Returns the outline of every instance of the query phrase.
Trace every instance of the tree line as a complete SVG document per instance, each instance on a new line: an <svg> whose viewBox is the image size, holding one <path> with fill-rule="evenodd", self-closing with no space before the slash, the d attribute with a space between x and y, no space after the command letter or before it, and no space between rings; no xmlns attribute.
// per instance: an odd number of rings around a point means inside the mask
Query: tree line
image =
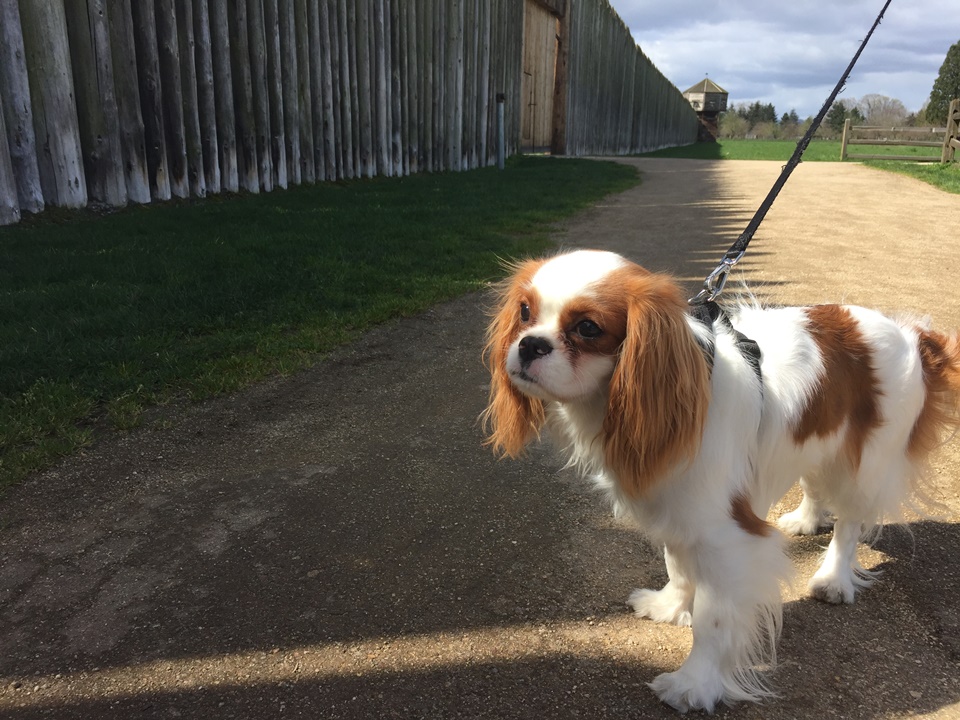
<svg viewBox="0 0 960 720"><path fill-rule="evenodd" d="M960 40L948 50L934 83L928 100L919 111L911 113L899 99L879 94L868 94L859 98L846 98L833 103L816 136L828 139L840 138L846 119L852 123L888 127L918 127L941 126L945 125L947 109L951 100L960 96ZM812 116L801 121L794 109L778 117L774 104L765 104L758 102L735 104L721 116L719 126L721 138L794 139L803 135L812 123Z"/></svg>

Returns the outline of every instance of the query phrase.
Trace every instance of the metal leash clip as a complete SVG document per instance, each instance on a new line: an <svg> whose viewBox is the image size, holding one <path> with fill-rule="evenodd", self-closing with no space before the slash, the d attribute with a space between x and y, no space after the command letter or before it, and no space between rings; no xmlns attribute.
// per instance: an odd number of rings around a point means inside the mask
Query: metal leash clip
<svg viewBox="0 0 960 720"><path fill-rule="evenodd" d="M723 291L731 269L744 257L745 249L735 252L728 251L722 259L719 265L705 278L703 289L694 297L687 302L692 305L698 305L712 301Z"/></svg>

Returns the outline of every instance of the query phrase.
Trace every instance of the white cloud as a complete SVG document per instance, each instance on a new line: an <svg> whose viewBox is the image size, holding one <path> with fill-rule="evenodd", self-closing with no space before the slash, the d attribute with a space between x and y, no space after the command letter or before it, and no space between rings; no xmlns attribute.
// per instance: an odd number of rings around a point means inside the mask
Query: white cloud
<svg viewBox="0 0 960 720"><path fill-rule="evenodd" d="M614 8L630 28L637 43L664 74L683 91L707 75L730 93L730 103L759 102L774 104L779 115L793 108L803 117L816 114L848 64L883 4L880 0L848 0L840 2L752 0L610 0ZM960 39L960 24L943 21L956 15L955 0L922 0L909 3L892 3L853 71L841 99L876 93L899 99L911 111L919 110L928 96L948 48Z"/></svg>

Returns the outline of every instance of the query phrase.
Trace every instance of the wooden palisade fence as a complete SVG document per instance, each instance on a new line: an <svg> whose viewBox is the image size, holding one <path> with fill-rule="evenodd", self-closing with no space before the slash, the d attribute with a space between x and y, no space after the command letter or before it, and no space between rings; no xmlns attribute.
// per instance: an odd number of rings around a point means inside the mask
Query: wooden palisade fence
<svg viewBox="0 0 960 720"><path fill-rule="evenodd" d="M506 154L519 151L521 62L524 44L524 2L548 7L564 28L563 71L556 77L564 111L554 118L554 149L567 154L622 153L694 141L697 120L678 91L644 57L606 0L0 0L0 225L18 221L21 211L37 213L47 206L81 207L91 204L113 206L242 190L257 193L296 184L349 178L475 168L496 162L496 95L504 94Z"/></svg>
<svg viewBox="0 0 960 720"><path fill-rule="evenodd" d="M630 154L695 142L699 120L680 91L665 78L635 43L628 28L606 0L594 2L571 2L561 36L568 38L568 54L558 62L559 83L566 85L566 107L559 110L565 115L554 127L554 151L572 155Z"/></svg>

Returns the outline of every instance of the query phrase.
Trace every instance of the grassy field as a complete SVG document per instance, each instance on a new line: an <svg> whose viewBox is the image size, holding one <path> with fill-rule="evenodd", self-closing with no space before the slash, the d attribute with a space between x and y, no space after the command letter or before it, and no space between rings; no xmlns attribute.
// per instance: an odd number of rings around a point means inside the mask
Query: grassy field
<svg viewBox="0 0 960 720"><path fill-rule="evenodd" d="M294 371L373 324L418 311L431 304L480 287L500 271L498 258L532 253L545 248L551 224L612 192L638 183L634 169L610 163L523 157L512 159L503 173L495 169L314 185L256 196L218 196L199 202L134 207L109 215L49 212L0 231L4 261L0 266L0 488L87 444L98 429L135 427L147 406L177 398L201 399L240 388L268 375Z"/></svg>
<svg viewBox="0 0 960 720"><path fill-rule="evenodd" d="M670 148L646 154L645 156L693 159L768 160L786 162L791 157L797 143L793 141L767 140L723 140L716 143L699 143L678 148ZM878 169L910 175L950 193L960 193L960 163L947 164L868 160L864 164ZM810 143L802 158L804 162L840 162L840 141L815 140ZM871 146L869 148L857 147L860 152L875 154L931 156L932 152L930 148Z"/></svg>

